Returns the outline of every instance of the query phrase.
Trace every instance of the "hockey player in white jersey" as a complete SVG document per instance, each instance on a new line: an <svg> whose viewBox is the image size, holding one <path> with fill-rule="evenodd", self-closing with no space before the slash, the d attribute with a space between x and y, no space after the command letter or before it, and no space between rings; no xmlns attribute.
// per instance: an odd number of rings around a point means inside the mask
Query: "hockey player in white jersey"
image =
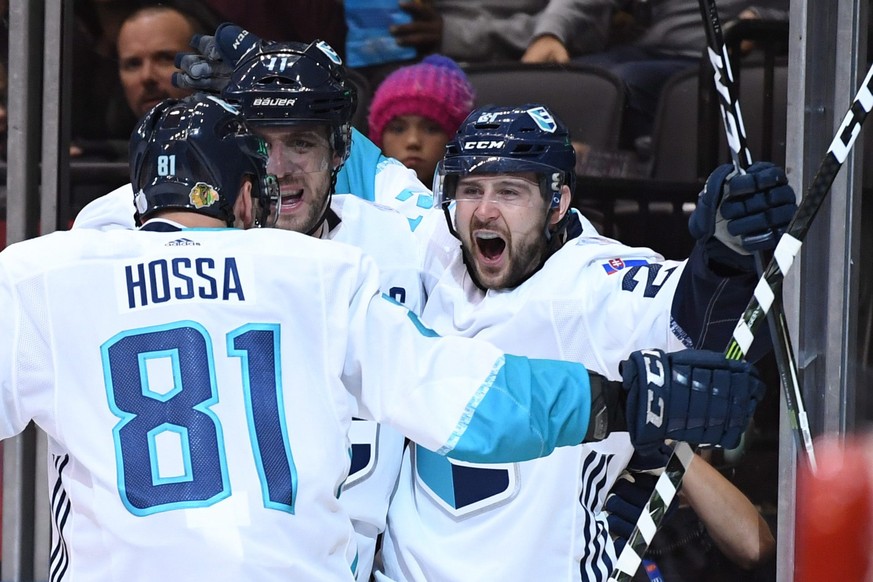
<svg viewBox="0 0 873 582"><path fill-rule="evenodd" d="M534 104L520 107L487 107L474 111L462 125L437 168L434 196L446 215L446 229L456 237L454 245L437 236L433 242L441 258L430 265L433 279L421 320L440 334L485 338L504 350L534 357L551 357L580 362L610 378L618 378L621 355L650 345L671 352L694 346L722 351L757 281L753 265L741 272L745 259L724 244L741 246L739 238L784 229L795 210L794 194L782 175L731 204L753 203L731 216L728 226L737 237L703 232L689 261L668 261L649 249L631 248L597 234L587 222L568 212L574 177L575 156L566 127L545 107ZM561 449L544 458L521 463L478 465L448 460L414 444L406 450L400 481L390 506L388 526L382 546L383 568L376 578L435 582L461 580L547 581L606 581L616 557L602 508L605 496L633 453L626 435L615 435L605 441ZM715 215L725 174L718 173L697 212Z"/></svg>
<svg viewBox="0 0 873 582"><path fill-rule="evenodd" d="M337 53L325 42L317 41L310 44L264 40L232 23L224 23L217 28L214 36L195 35L190 45L198 52L178 55L176 62L181 71L174 75L173 83L183 88L217 91L228 100L240 100L244 115L255 121L265 114L264 123L281 111L288 117L296 117L295 106L286 100L295 78L283 69L297 60L296 54L306 53L316 58L313 52L315 46L329 58L333 66L322 65L318 72L329 74L332 83L341 84L348 92L355 93L355 86L348 76ZM414 172L395 159L386 157L375 144L355 129L351 129L349 157L336 176L336 192L346 192L394 208L408 218L410 230L415 230L433 204L429 185L422 185ZM319 106L326 109L337 106L335 94L313 95L318 99ZM303 87L313 88L312 76L299 79ZM265 76L267 67L277 74L272 78ZM298 63L295 70L304 69L304 63Z"/></svg>
<svg viewBox="0 0 873 582"><path fill-rule="evenodd" d="M277 227L354 245L375 259L382 276L381 291L418 314L424 306L419 245L405 218L395 211L349 194L334 194L337 175L352 150L351 120L357 105L356 91L346 77L336 54L324 43L315 42L307 45L299 43L273 43L237 65L223 91L225 98L238 105L252 130L270 145L268 170L277 176L280 189ZM396 430L358 419L352 426L352 471L344 486L341 501L351 515L359 538L359 579L366 580L370 576L378 537L385 529L388 504L399 471L404 439Z"/></svg>
<svg viewBox="0 0 873 582"><path fill-rule="evenodd" d="M466 461L499 462L532 458L562 446L604 437L629 422L640 447L700 432L684 421L688 409L709 424L712 439L727 443L745 426L764 390L752 366L690 349L681 358L655 351L632 353L625 367L623 389L573 363L510 356L481 340L437 337L407 309L379 293L375 262L351 246L275 229L235 229L228 226L266 223L276 184L266 171L266 145L249 131L235 109L212 96L163 101L140 121L131 143L131 167L142 231L76 229L10 245L0 257L0 440L21 432L32 420L46 432L53 507L51 569L56 580L353 580L356 554L350 519L336 497L349 469L348 434L353 412L394 425L423 446ZM651 398L665 407L653 411ZM656 368L665 375L652 381Z"/></svg>
<svg viewBox="0 0 873 582"><path fill-rule="evenodd" d="M382 291L419 314L424 302L420 271L419 245L411 231L432 204L430 192L415 179L415 173L395 161L373 159L372 151L378 148L350 128L357 103L356 87L347 79L337 54L326 43L264 43L234 25L222 25L213 37L195 37L193 42L215 58L211 61L198 53L179 60L190 71L192 57L201 65L197 75L209 78L207 89L221 90L225 98L237 104L252 129L270 145L269 171L277 176L281 194L277 227L354 245L375 259L382 275ZM353 470L342 499L353 516L361 536L361 569L364 580L369 576L377 535L384 530L388 502L398 472L404 439L395 431L362 421L355 424L353 434ZM75 227L110 227L113 214L133 222L128 188L124 188L87 207L77 218ZM362 199L357 190L339 190L355 194L335 194L337 185L346 186L353 184L372 200L375 186L406 201L424 195L424 203L410 205L416 212L409 221L394 210ZM225 50L233 53L231 62L239 66L224 65L216 49L218 40ZM180 72L175 80L191 88L191 78ZM216 74L217 67L223 67L221 76Z"/></svg>

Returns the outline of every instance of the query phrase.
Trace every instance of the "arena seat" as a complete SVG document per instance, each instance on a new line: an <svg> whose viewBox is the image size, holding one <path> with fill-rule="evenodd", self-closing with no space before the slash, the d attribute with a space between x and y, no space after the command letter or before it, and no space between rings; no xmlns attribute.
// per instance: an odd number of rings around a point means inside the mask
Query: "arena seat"
<svg viewBox="0 0 873 582"><path fill-rule="evenodd" d="M476 92L475 105L519 105L532 102L544 103L567 125L574 141L584 142L593 148L606 149L616 149L624 101L624 86L616 76L601 68L578 64L529 64L517 62L498 62L463 66L464 70Z"/></svg>

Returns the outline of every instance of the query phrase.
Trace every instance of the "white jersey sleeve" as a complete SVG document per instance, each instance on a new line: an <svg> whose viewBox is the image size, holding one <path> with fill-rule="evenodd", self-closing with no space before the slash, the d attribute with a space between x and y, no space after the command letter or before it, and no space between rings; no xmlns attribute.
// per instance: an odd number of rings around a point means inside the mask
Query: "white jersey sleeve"
<svg viewBox="0 0 873 582"><path fill-rule="evenodd" d="M134 196L131 184L126 184L109 193L95 199L88 203L76 216L72 228L85 228L102 230L121 229L131 229L135 228L134 214L135 216Z"/></svg>
<svg viewBox="0 0 873 582"><path fill-rule="evenodd" d="M580 440L586 431L589 402L587 372L578 364L530 360L505 355L487 342L437 337L405 308L380 296L374 261L350 246L278 230L191 229L172 232L102 231L81 228L14 244L0 253L0 433L0 439L15 435L32 420L48 435L51 489L58 492L58 520L53 521L54 566L63 563L70 580L232 579L265 581L354 579L357 549L349 517L337 498L350 467L348 434L354 413L391 425L433 450L475 462L525 459Z"/></svg>
<svg viewBox="0 0 873 582"><path fill-rule="evenodd" d="M327 234L329 239L355 246L374 259L380 270L380 288L383 293L407 307L418 315L424 307L424 301L421 271L422 258L418 238L409 230L406 219L392 208L366 201L350 194L335 194L332 198L331 207L341 222Z"/></svg>

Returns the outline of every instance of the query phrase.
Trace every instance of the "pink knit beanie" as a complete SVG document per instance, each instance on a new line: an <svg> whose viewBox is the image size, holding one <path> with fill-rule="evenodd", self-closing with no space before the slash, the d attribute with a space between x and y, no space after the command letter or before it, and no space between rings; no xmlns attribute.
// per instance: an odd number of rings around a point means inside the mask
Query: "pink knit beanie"
<svg viewBox="0 0 873 582"><path fill-rule="evenodd" d="M399 68L384 79L375 92L370 105L368 120L369 138L381 148L384 128L394 118L405 115L417 115L436 121L450 137L454 135L462 122L473 109L474 90L467 77L453 59L440 55L430 55L417 64Z"/></svg>

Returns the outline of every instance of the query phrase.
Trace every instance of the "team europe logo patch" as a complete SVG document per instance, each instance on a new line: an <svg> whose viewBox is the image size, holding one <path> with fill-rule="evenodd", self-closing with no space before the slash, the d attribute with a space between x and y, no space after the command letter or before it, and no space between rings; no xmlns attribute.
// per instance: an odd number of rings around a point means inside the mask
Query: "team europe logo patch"
<svg viewBox="0 0 873 582"><path fill-rule="evenodd" d="M647 261L643 259L632 259L626 260L619 258L614 258L602 264L602 265L608 275L615 273L625 268L630 267L646 265Z"/></svg>
<svg viewBox="0 0 873 582"><path fill-rule="evenodd" d="M189 194L190 203L197 209L210 206L216 203L219 198L219 194L212 186L202 182L198 182L191 190Z"/></svg>
<svg viewBox="0 0 873 582"><path fill-rule="evenodd" d="M543 107L538 107L527 110L528 115L533 119L540 129L549 133L554 133L557 128L557 123L549 112Z"/></svg>

